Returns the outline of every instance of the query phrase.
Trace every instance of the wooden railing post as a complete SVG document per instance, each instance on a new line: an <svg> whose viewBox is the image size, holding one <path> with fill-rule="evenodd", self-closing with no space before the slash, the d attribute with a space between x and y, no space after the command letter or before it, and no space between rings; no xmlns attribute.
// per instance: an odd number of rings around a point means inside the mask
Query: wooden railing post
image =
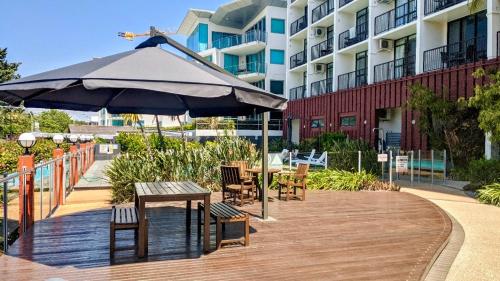
<svg viewBox="0 0 500 281"><path fill-rule="evenodd" d="M60 148L57 148L53 150L54 167L55 167L54 172L54 189L57 195L58 200L58 204L61 205L64 203L64 196L65 196L64 192L63 173L64 150Z"/></svg>
<svg viewBox="0 0 500 281"><path fill-rule="evenodd" d="M70 163L71 174L70 183L73 188L79 180L78 167L78 149L76 145L72 145L70 148L70 152L71 156Z"/></svg>
<svg viewBox="0 0 500 281"><path fill-rule="evenodd" d="M34 155L23 155L18 158L19 186L19 234L22 234L33 225L34 221Z"/></svg>

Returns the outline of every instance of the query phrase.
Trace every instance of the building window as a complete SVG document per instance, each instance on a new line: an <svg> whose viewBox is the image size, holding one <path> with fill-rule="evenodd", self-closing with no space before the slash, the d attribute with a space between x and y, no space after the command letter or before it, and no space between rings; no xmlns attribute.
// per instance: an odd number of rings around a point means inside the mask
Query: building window
<svg viewBox="0 0 500 281"><path fill-rule="evenodd" d="M271 32L274 33L281 34L285 34L285 20L272 18L271 21Z"/></svg>
<svg viewBox="0 0 500 281"><path fill-rule="evenodd" d="M112 120L112 126L124 126L124 121L122 120Z"/></svg>
<svg viewBox="0 0 500 281"><path fill-rule="evenodd" d="M352 127L356 126L356 117L354 116L345 116L340 118L340 125L343 127Z"/></svg>
<svg viewBox="0 0 500 281"><path fill-rule="evenodd" d="M282 65L285 63L285 59L284 50L280 50L272 49L270 51L270 63L273 64L278 64Z"/></svg>
<svg viewBox="0 0 500 281"><path fill-rule="evenodd" d="M187 41L187 47L193 51L198 52L208 49L208 26L209 25L200 23L194 30L188 38Z"/></svg>
<svg viewBox="0 0 500 281"><path fill-rule="evenodd" d="M312 120L311 121L311 128L323 128L324 126L324 120L322 119L314 119Z"/></svg>
<svg viewBox="0 0 500 281"><path fill-rule="evenodd" d="M225 54L224 55L224 69L233 74L233 75L237 75L238 71L239 63L239 57L235 55Z"/></svg>
<svg viewBox="0 0 500 281"><path fill-rule="evenodd" d="M271 80L270 83L270 92L277 95L283 95L284 93L284 81L275 80Z"/></svg>

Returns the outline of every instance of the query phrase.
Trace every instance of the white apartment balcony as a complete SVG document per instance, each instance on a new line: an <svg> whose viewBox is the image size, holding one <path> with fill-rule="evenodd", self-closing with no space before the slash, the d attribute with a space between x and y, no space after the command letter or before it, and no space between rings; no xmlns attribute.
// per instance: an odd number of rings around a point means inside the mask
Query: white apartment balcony
<svg viewBox="0 0 500 281"><path fill-rule="evenodd" d="M416 0L412 0L393 9L389 11L375 17L374 32L374 39L378 39L382 38L394 40L412 34L416 33L417 5Z"/></svg>
<svg viewBox="0 0 500 281"><path fill-rule="evenodd" d="M304 15L296 20L290 24L290 39L292 40L301 39L305 39L307 35L307 27L308 23L307 20L307 16Z"/></svg>
<svg viewBox="0 0 500 281"><path fill-rule="evenodd" d="M266 64L258 62L253 62L251 63L241 64L228 67L225 67L226 70L236 76L240 79L250 83L259 81L265 79L266 75Z"/></svg>
<svg viewBox="0 0 500 281"><path fill-rule="evenodd" d="M265 49L266 45L267 37L267 33L260 31L254 31L241 35L236 35L222 38L214 42L213 43L213 47L219 49L223 52L228 54L242 56L240 55L253 54Z"/></svg>
<svg viewBox="0 0 500 281"><path fill-rule="evenodd" d="M303 72L307 70L307 50L305 50L295 54L290 57L290 62L289 66L291 72Z"/></svg>
<svg viewBox="0 0 500 281"><path fill-rule="evenodd" d="M366 0L339 0L339 5L338 12L355 13L364 8L368 7L370 1Z"/></svg>
<svg viewBox="0 0 500 281"><path fill-rule="evenodd" d="M308 3L308 0L291 0L289 6L289 8L301 8L305 7Z"/></svg>
<svg viewBox="0 0 500 281"><path fill-rule="evenodd" d="M333 61L333 56L331 55L333 52L333 48L334 40L333 38L329 38L324 41L311 47L311 63L329 63Z"/></svg>
<svg viewBox="0 0 500 281"><path fill-rule="evenodd" d="M424 21L443 22L448 22L465 16L470 14L467 0L425 0L424 5Z"/></svg>
<svg viewBox="0 0 500 281"><path fill-rule="evenodd" d="M318 27L322 26L323 27L333 25L334 21L333 16L334 18L334 1L332 0L327 0L321 4L313 9L312 12L312 22L311 27Z"/></svg>
<svg viewBox="0 0 500 281"><path fill-rule="evenodd" d="M349 29L339 34L338 53L343 54L353 54L362 51L367 50L368 46L367 37L368 39L368 23L356 26Z"/></svg>

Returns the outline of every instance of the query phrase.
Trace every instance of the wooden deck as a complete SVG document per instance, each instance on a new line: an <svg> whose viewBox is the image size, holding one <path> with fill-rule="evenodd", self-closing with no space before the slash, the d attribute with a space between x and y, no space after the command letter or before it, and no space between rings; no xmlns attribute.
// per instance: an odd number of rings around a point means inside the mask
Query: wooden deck
<svg viewBox="0 0 500 281"><path fill-rule="evenodd" d="M132 252L117 252L115 265L109 265L109 209L90 210L57 217L36 223L34 229L15 243L10 249L9 256L0 256L0 273L3 280L44 280L50 278L60 278L70 280L272 280L420 280L439 248L446 242L451 231L451 221L444 212L433 204L412 194L395 192L308 192L307 201L270 201L270 215L277 221L261 222L255 217L251 218L250 247L227 247L207 255L202 254L202 245L196 235L196 212L193 212L192 235L185 236L184 209L185 203L172 203L149 206L148 212L150 223L148 260L136 261ZM242 208L254 215L260 215L259 203ZM228 226L226 230L230 236L240 236L239 227ZM118 244L125 239L132 241L132 233L117 234ZM215 231L212 231L212 248L215 243ZM213 199L218 200L221 194L214 194Z"/></svg>

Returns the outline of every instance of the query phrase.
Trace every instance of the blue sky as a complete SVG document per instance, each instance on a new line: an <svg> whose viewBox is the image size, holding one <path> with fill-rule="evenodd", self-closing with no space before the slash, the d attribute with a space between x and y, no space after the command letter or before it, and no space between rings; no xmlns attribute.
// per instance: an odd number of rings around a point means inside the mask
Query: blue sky
<svg viewBox="0 0 500 281"><path fill-rule="evenodd" d="M0 48L8 47L8 54L7 59L12 62L22 62L19 72L22 76L26 76L84 61L97 57L101 57L132 49L144 39L138 38L131 42L118 37L117 33L121 31L129 31L137 33L142 33L149 30L149 26L155 26L161 30L171 29L176 30L189 8L214 10L220 5L231 0L120 0L0 0L2 11L0 18ZM79 112L70 112L74 119L89 120L91 114ZM172 36L179 41L185 44L185 36Z"/></svg>
<svg viewBox="0 0 500 281"><path fill-rule="evenodd" d="M156 26L161 29L176 29L179 25L189 8L194 8L214 10L221 4L229 2L231 0L143 0L139 1L121 0L78 0L0 0L2 15L0 19L0 48L8 47L8 60L15 62L22 62L19 71L20 75L25 76L87 60L96 57L100 57L131 49L141 42L141 38L131 42L118 37L117 33L121 31L129 31L140 33L147 31L150 25ZM185 44L185 37L176 36L174 38Z"/></svg>

